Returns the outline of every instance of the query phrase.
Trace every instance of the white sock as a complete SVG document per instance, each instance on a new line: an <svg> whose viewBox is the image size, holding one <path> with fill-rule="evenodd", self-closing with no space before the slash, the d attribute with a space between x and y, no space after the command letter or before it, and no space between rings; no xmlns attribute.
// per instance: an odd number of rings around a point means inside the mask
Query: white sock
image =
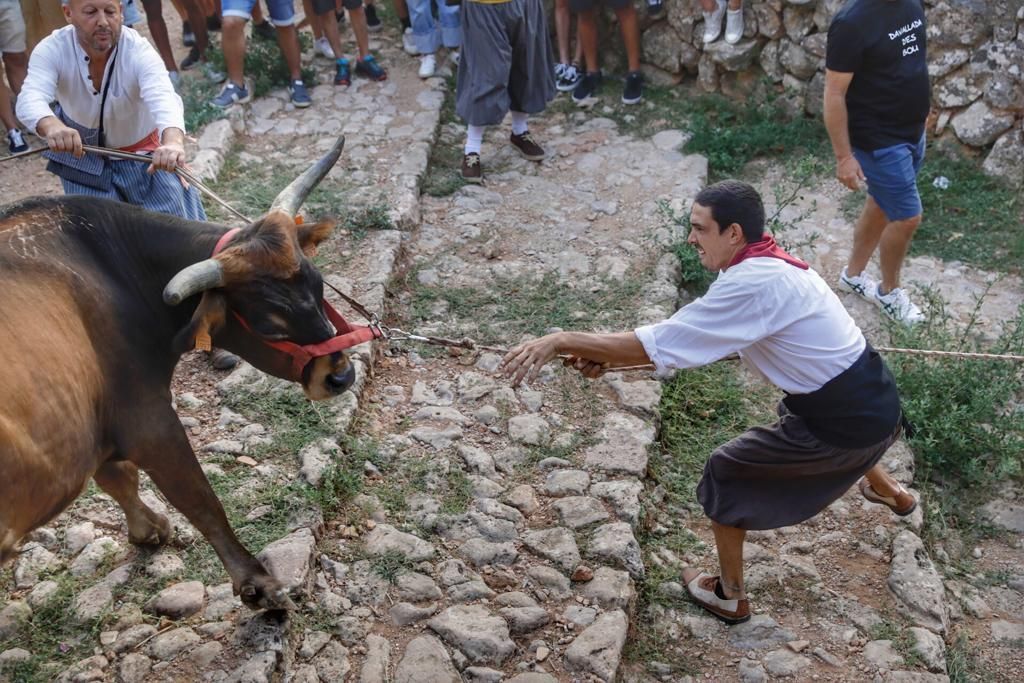
<svg viewBox="0 0 1024 683"><path fill-rule="evenodd" d="M528 116L525 112L521 112L511 111L511 123L512 133L516 135L521 135L528 130L527 120Z"/></svg>
<svg viewBox="0 0 1024 683"><path fill-rule="evenodd" d="M481 150L483 137L485 130L485 126L468 125L467 130L467 136L464 150L464 154L469 154L474 153L479 154Z"/></svg>

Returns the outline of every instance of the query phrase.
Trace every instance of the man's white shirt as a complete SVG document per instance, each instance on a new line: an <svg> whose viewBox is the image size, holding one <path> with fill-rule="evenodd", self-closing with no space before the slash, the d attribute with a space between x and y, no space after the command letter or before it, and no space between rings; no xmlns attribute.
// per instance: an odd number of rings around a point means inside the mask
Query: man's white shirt
<svg viewBox="0 0 1024 683"><path fill-rule="evenodd" d="M110 79L110 86L104 110L104 129L106 145L110 147L127 147L144 139L155 129L161 139L165 129L171 127L185 131L183 103L173 88L164 65L156 50L135 30L123 26L112 70L109 61L100 89L95 89L90 78L88 57L76 38L74 27L69 25L53 32L36 46L30 58L28 72L17 105L17 117L34 132L40 119L54 114L49 103L58 102L66 116L79 125L88 128L98 128L103 87Z"/></svg>
<svg viewBox="0 0 1024 683"><path fill-rule="evenodd" d="M865 350L866 342L862 333L835 294L815 271L801 269L771 256L747 259L721 272L706 294L680 309L668 320L635 329L635 333L658 370L699 367L737 352L747 365L784 391L793 394L805 394L816 390L851 366Z"/></svg>

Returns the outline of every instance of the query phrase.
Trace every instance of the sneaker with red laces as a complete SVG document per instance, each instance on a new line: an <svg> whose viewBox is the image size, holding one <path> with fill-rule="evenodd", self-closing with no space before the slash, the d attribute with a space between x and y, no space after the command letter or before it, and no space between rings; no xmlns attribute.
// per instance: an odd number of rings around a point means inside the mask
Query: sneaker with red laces
<svg viewBox="0 0 1024 683"><path fill-rule="evenodd" d="M545 157L545 151L533 138L528 130L519 135L511 134L510 139L511 144L516 147L523 158L532 161L542 161Z"/></svg>
<svg viewBox="0 0 1024 683"><path fill-rule="evenodd" d="M483 179L480 157L478 153L470 153L464 155L461 167L461 176L466 182L478 184L482 183Z"/></svg>
<svg viewBox="0 0 1024 683"><path fill-rule="evenodd" d="M360 76L375 81L383 81L387 79L387 73L376 61L372 55L368 55L362 59L357 59L355 69L355 73Z"/></svg>
<svg viewBox="0 0 1024 683"><path fill-rule="evenodd" d="M720 577L710 575L691 568L683 570L682 577L691 598L695 603L726 623L731 625L745 622L749 620L751 616L749 602L746 598L740 599L731 599L726 597L722 589Z"/></svg>
<svg viewBox="0 0 1024 683"><path fill-rule="evenodd" d="M351 72L349 59L341 58L336 60L336 71L334 81L334 85L345 86L351 86Z"/></svg>

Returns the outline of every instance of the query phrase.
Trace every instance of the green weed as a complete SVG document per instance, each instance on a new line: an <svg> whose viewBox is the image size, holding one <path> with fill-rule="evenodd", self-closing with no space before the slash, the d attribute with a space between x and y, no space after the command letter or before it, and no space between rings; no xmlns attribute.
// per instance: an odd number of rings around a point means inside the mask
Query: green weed
<svg viewBox="0 0 1024 683"><path fill-rule="evenodd" d="M421 190L423 194L436 197L449 196L466 184L461 175L461 167L463 152L461 141L453 139L444 139L431 146L431 150L428 165L421 182ZM448 80L440 115L439 129L443 137L450 124L459 124L460 120L455 112L455 77L451 76Z"/></svg>
<svg viewBox="0 0 1024 683"><path fill-rule="evenodd" d="M465 513L473 498L471 483L467 475L461 469L452 468L446 477L447 491L441 501L441 512L450 515L459 515Z"/></svg>
<svg viewBox="0 0 1024 683"><path fill-rule="evenodd" d="M369 558L371 570L382 578L393 584L397 581L398 576L411 570L412 564L405 555L398 551L394 550L390 550L381 555Z"/></svg>
<svg viewBox="0 0 1024 683"><path fill-rule="evenodd" d="M977 681L983 681L992 680L991 675L973 650L967 631L961 630L956 635L952 643L947 646L946 655L947 671L951 683L973 683Z"/></svg>
<svg viewBox="0 0 1024 683"><path fill-rule="evenodd" d="M191 134L198 133L202 127L215 120L222 118L226 115L226 110L211 103L213 99L219 93L218 86L201 75L183 78L178 91L184 106L186 130Z"/></svg>

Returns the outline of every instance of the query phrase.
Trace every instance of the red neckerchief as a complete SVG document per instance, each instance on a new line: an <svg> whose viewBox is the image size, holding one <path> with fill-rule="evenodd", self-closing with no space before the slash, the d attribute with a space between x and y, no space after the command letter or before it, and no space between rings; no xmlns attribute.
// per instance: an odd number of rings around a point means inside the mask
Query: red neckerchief
<svg viewBox="0 0 1024 683"><path fill-rule="evenodd" d="M384 336L379 326L360 326L349 323L325 298L322 303L325 314L336 330L335 336L316 344L299 345L289 341L270 341L261 339L261 343L292 356L293 380L301 381L303 370L310 361L322 356L327 356L354 346ZM241 229L231 229L218 240L213 252L215 257ZM232 310L235 317L245 330L259 338L240 314Z"/></svg>
<svg viewBox="0 0 1024 683"><path fill-rule="evenodd" d="M789 264L805 270L810 269L808 264L790 255L779 247L773 237L768 233L764 233L761 241L746 245L731 261L727 267L731 267L749 258L766 257L776 258L784 261Z"/></svg>

